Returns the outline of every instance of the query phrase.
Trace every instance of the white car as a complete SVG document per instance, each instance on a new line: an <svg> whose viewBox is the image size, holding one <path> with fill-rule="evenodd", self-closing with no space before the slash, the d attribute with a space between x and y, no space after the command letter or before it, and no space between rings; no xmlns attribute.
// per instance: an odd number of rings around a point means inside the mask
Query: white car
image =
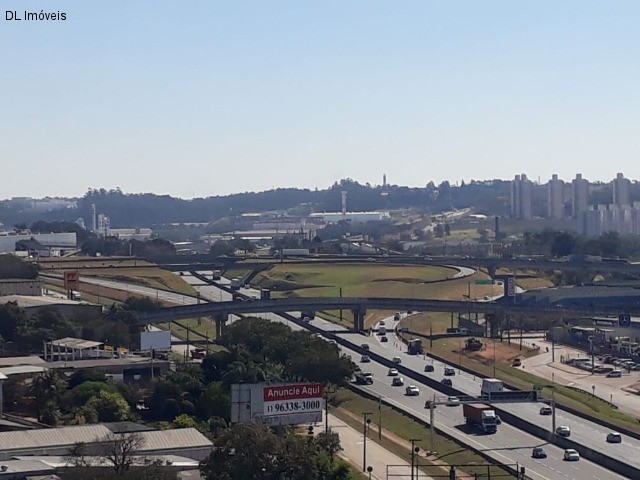
<svg viewBox="0 0 640 480"><path fill-rule="evenodd" d="M402 386L404 385L404 381L402 377L394 377L392 381L392 386Z"/></svg>
<svg viewBox="0 0 640 480"><path fill-rule="evenodd" d="M566 461L578 461L580 458L580 456L576 449L565 449L563 459Z"/></svg>
<svg viewBox="0 0 640 480"><path fill-rule="evenodd" d="M394 368L390 368L388 371L388 376L392 376L395 377L399 375L399 371L398 370Z"/></svg>
<svg viewBox="0 0 640 480"><path fill-rule="evenodd" d="M446 406L458 406L460 405L460 401L458 397L450 396L452 397L448 397L446 404Z"/></svg>
<svg viewBox="0 0 640 480"><path fill-rule="evenodd" d="M563 437L569 437L571 433L571 431L569 427L567 426L560 426L556 428L556 434Z"/></svg>
<svg viewBox="0 0 640 480"><path fill-rule="evenodd" d="M406 395L409 396L419 396L419 389L418 387L414 385L409 385L411 386L406 387Z"/></svg>

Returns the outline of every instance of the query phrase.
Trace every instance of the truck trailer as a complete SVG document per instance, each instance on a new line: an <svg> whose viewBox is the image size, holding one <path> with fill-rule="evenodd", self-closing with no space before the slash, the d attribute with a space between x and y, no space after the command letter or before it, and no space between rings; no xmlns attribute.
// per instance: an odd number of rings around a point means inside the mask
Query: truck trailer
<svg viewBox="0 0 640 480"><path fill-rule="evenodd" d="M494 378L486 378L482 380L481 395L489 395L496 392L504 392L504 386L502 381L498 379Z"/></svg>
<svg viewBox="0 0 640 480"><path fill-rule="evenodd" d="M242 285L242 283L241 279L237 278L233 278L230 283L230 288L232 291L236 291L240 289Z"/></svg>
<svg viewBox="0 0 640 480"><path fill-rule="evenodd" d="M498 419L495 410L491 406L483 404L463 404L463 414L467 424L476 426L484 433L491 434L496 432L498 427Z"/></svg>

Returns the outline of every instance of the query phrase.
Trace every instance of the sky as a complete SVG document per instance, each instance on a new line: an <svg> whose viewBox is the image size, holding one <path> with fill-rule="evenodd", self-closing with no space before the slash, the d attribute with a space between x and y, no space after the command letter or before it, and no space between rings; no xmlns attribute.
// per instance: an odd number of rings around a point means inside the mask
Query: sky
<svg viewBox="0 0 640 480"><path fill-rule="evenodd" d="M510 178L522 172L544 184L554 172L567 181L579 172L589 180L610 181L618 171L633 179L640 179L640 28L640 3L636 0L493 1L261 0L170 0L0 0L3 16L0 20L0 197L82 196L89 188L120 188L127 193L149 192L187 198L212 196L282 187L325 188L344 178L381 185L383 173L390 184L423 186L430 182ZM66 21L7 21L7 12L65 12Z"/></svg>

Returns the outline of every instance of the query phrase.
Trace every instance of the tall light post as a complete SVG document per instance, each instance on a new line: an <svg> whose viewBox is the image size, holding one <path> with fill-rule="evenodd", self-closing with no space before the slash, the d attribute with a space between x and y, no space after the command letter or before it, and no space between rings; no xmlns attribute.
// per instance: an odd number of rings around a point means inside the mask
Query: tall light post
<svg viewBox="0 0 640 480"><path fill-rule="evenodd" d="M373 413L369 412L363 412L363 439L364 437L363 444L363 471L366 471L367 464L366 459L366 444L368 431L368 427L371 422L371 419L367 417Z"/></svg>
<svg viewBox="0 0 640 480"><path fill-rule="evenodd" d="M419 447L418 447L414 444L417 442L422 440L419 439L410 439L411 445L411 480L414 480L415 476L414 473L416 469L415 466L416 465L415 456L419 451Z"/></svg>
<svg viewBox="0 0 640 480"><path fill-rule="evenodd" d="M496 340L494 337L493 342L493 377L496 378Z"/></svg>

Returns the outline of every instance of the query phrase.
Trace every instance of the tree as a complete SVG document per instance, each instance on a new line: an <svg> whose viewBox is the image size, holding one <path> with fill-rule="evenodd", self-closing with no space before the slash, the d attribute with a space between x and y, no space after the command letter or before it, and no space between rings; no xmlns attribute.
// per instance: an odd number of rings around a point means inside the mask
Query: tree
<svg viewBox="0 0 640 480"><path fill-rule="evenodd" d="M102 453L101 457L110 462L117 475L122 475L129 469L135 458L137 453L144 445L144 438L138 433L111 433L104 438L102 442Z"/></svg>
<svg viewBox="0 0 640 480"><path fill-rule="evenodd" d="M550 252L552 256L558 257L562 257L566 256L571 255L575 253L576 241L575 237L571 233L567 232L556 232L553 238L550 248Z"/></svg>
<svg viewBox="0 0 640 480"><path fill-rule="evenodd" d="M350 480L354 478L341 460L332 462L327 446L334 452L340 449L337 435L333 434L330 438L304 438L286 429L279 435L264 425L250 424L236 424L221 433L214 441L213 451L207 459L201 463L201 474L205 480L305 480L312 479L335 480Z"/></svg>
<svg viewBox="0 0 640 480"><path fill-rule="evenodd" d="M88 445L84 442L76 442L69 450L67 454L62 458L66 463L70 464L75 467L84 467L89 466L89 462L87 458L89 454L89 450Z"/></svg>
<svg viewBox="0 0 640 480"><path fill-rule="evenodd" d="M88 423L107 422L116 422L130 419L130 408L127 402L119 393L106 391L99 391L97 396L92 397L82 408L82 414Z"/></svg>
<svg viewBox="0 0 640 480"><path fill-rule="evenodd" d="M35 396L36 402L36 413L38 420L44 423L52 425L56 425L61 415L60 406L61 398L67 387L67 382L60 374L53 370L49 370L36 376L32 383L31 394Z"/></svg>

